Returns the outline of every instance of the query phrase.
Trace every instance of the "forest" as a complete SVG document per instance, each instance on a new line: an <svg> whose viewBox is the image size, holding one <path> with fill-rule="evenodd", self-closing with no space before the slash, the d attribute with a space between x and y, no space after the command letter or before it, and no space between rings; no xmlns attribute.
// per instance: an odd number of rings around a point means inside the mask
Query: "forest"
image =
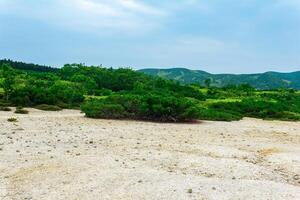
<svg viewBox="0 0 300 200"><path fill-rule="evenodd" d="M222 87L211 86L208 79L204 85L194 84L183 84L175 81L147 75L129 68L107 68L100 66L86 66L82 64L67 64L60 68L55 68L6 60L0 60L0 111L8 110L9 106L24 107L32 107L44 110L57 110L70 108L75 109L81 109L87 117L106 119L127 119L166 122L192 122L198 120L207 120L228 121L239 120L245 117L249 117L272 120L274 119L295 121L300 120L300 92L292 89L286 89L258 90L247 84L235 85L229 85Z"/></svg>

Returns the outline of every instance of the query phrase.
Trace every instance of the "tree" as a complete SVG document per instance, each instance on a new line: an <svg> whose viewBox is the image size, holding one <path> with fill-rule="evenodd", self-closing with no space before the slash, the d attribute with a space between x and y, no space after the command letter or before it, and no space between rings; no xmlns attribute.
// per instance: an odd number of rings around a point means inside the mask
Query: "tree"
<svg viewBox="0 0 300 200"><path fill-rule="evenodd" d="M205 82L206 87L208 87L209 88L211 84L211 79L206 79Z"/></svg>
<svg viewBox="0 0 300 200"><path fill-rule="evenodd" d="M13 85L15 82L15 72L13 68L7 64L2 64L1 68L2 74L4 78L3 85L2 85L4 90L5 98L8 101L13 91Z"/></svg>

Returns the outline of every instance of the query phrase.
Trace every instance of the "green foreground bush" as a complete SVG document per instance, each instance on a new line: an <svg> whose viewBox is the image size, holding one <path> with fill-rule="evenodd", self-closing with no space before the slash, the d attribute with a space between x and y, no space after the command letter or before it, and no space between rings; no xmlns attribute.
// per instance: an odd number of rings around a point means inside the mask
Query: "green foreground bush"
<svg viewBox="0 0 300 200"><path fill-rule="evenodd" d="M189 100L185 98L176 98L172 96L168 96L153 94L138 95L126 94L120 95L112 95L105 99L91 100L85 103L81 106L81 110L85 113L87 117L95 118L112 119L133 119L154 121L169 122L176 122L191 121L197 119L198 117L197 107Z"/></svg>

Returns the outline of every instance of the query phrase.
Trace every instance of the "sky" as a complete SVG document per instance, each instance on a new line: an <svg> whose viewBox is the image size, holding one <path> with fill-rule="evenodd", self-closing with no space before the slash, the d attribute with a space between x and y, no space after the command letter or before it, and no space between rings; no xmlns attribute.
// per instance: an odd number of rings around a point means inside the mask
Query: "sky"
<svg viewBox="0 0 300 200"><path fill-rule="evenodd" d="M300 0L37 0L0 0L0 58L9 58L15 60L48 65L60 67L67 63L84 63L88 65L101 65L111 67L132 67L132 69L185 67L190 69L203 70L213 73L252 73L270 71L276 71L287 72L300 70Z"/></svg>

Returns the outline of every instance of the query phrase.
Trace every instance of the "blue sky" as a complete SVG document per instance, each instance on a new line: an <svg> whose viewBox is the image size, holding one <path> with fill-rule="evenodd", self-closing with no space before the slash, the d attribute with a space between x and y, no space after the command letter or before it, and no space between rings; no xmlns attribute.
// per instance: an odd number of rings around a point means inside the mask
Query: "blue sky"
<svg viewBox="0 0 300 200"><path fill-rule="evenodd" d="M249 73L269 71L293 71L300 70L300 0L167 0L37 0L0 0L0 58L9 58L17 60L55 66L59 67L66 63L82 62L91 65L100 65L118 67L131 67L137 69L151 67L164 68L177 67L204 70L214 73Z"/></svg>

